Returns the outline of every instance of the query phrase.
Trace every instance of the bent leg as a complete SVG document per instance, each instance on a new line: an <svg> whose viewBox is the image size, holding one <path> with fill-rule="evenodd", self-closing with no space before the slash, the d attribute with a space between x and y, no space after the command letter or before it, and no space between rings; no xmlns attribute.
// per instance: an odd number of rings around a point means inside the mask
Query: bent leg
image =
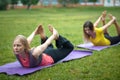
<svg viewBox="0 0 120 80"><path fill-rule="evenodd" d="M116 44L120 42L120 36L113 36L113 37L108 34L104 34L105 37L109 40L110 40L111 44L109 45L113 45Z"/></svg>
<svg viewBox="0 0 120 80"><path fill-rule="evenodd" d="M111 44L112 45L116 44L120 42L120 36L115 36L110 38Z"/></svg>
<svg viewBox="0 0 120 80"><path fill-rule="evenodd" d="M44 52L49 55L53 58L55 63L64 58L72 51L74 47L73 47L72 43L65 38L62 37L62 36L58 36L60 37L56 40L56 43L57 49L50 49Z"/></svg>
<svg viewBox="0 0 120 80"><path fill-rule="evenodd" d="M42 26L43 25L39 25L39 27L37 33L40 34L41 42L41 44L45 43L48 38L49 37L46 37L44 30ZM47 46L53 48L53 45L51 44Z"/></svg>
<svg viewBox="0 0 120 80"><path fill-rule="evenodd" d="M116 28L118 36L120 36L120 26L116 20L115 20L114 24Z"/></svg>
<svg viewBox="0 0 120 80"><path fill-rule="evenodd" d="M120 26L117 21L116 18L113 23L115 25L118 36L120 36ZM112 14L109 14L110 19L114 18L113 17Z"/></svg>
<svg viewBox="0 0 120 80"><path fill-rule="evenodd" d="M41 37L41 44L45 43L48 38L47 36L46 38L42 39ZM53 47L52 43L48 45L48 48L53 48Z"/></svg>

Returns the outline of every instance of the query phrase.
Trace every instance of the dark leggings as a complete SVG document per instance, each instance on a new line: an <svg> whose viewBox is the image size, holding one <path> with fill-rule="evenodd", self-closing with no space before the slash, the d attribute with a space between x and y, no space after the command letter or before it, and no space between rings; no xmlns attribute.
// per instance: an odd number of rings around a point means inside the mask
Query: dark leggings
<svg viewBox="0 0 120 80"><path fill-rule="evenodd" d="M110 40L111 44L109 45L113 45L118 43L119 41L120 43L120 36L116 36L112 37L107 33L104 34L105 38L108 38L106 39Z"/></svg>
<svg viewBox="0 0 120 80"><path fill-rule="evenodd" d="M53 46L51 43L44 52L45 53L51 56L53 59L55 63L64 58L72 51L74 47L73 46L70 42L71 41L69 41L65 38L61 36L59 36L59 37L56 41L56 45L57 49L53 48ZM46 40L41 40L41 44L43 44L47 39L46 37Z"/></svg>

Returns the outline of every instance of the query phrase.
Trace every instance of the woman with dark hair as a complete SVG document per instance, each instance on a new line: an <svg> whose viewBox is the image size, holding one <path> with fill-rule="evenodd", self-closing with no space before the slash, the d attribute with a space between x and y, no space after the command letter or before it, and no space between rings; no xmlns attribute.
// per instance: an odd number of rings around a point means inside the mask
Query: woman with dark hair
<svg viewBox="0 0 120 80"><path fill-rule="evenodd" d="M117 43L120 42L120 26L119 26L117 21L116 18L117 17L115 17L110 14L109 15L110 21L109 22L105 24L106 12L105 10L102 14L94 24L90 21L86 21L83 26L84 38L85 43L90 42L91 42L96 46L103 46L112 45ZM117 32L118 35L116 36L110 36L107 30L112 24L114 24L116 28ZM102 27L97 27L100 21L102 21L103 25Z"/></svg>

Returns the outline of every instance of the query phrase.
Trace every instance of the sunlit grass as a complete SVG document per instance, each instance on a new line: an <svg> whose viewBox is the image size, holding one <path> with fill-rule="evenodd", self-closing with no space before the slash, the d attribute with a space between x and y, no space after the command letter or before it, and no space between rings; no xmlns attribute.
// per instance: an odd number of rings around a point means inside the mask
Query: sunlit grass
<svg viewBox="0 0 120 80"><path fill-rule="evenodd" d="M119 13L120 13L119 7L108 8L98 7L82 7L78 8L47 8L28 10L16 10L0 11L0 60L0 65L2 65L11 62L16 61L16 59L12 52L12 44L13 40L16 35L21 34L25 35L27 37L40 23L44 26L46 34L50 37L51 34L48 29L48 24L52 24L59 32L59 33L67 38L72 42L74 46L78 44L83 43L82 36L83 35L82 30L82 26L86 20L90 20L93 22L97 19L102 12L102 11L107 10L109 14L110 13L111 13L116 16L119 23L120 23L120 17ZM22 77L14 75L13 76L9 76L5 74L0 74L0 79L3 80L119 80L120 76L119 77L120 71L119 72L120 67L120 63L119 65L120 57L120 45L118 46L112 47L101 51L99 52L97 51L93 51L93 55L88 57L71 61L65 63L61 63L49 68L44 69L28 75L26 75ZM39 40L40 42L39 36L36 36L31 46L34 46L39 45ZM115 29L113 25L109 28L109 30L110 34L115 35L116 35ZM109 18L107 18L108 22ZM74 48L77 49L79 48Z"/></svg>

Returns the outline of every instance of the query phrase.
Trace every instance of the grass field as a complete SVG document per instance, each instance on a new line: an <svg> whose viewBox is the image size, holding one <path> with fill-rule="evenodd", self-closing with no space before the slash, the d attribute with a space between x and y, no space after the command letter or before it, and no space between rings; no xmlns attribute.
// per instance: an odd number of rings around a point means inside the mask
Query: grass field
<svg viewBox="0 0 120 80"><path fill-rule="evenodd" d="M48 24L52 24L59 32L60 34L64 36L71 41L74 45L74 46L78 44L83 43L82 36L83 35L82 30L82 26L86 20L90 20L93 22L97 19L102 12L102 11L107 10L109 14L110 13L111 13L116 16L119 23L120 23L120 7L81 7L77 8L47 8L28 10L23 9L16 10L0 11L0 65L2 65L11 62L16 61L16 59L12 51L12 44L13 40L16 35L21 34L25 35L26 37L41 23L44 27L47 35L49 36L51 35L49 31L48 30ZM49 68L44 69L28 75L22 76L15 75L11 76L9 76L3 73L0 73L0 80L119 80L120 78L120 45L113 47L97 52L99 51L93 51L93 55L84 58L71 61L65 63L61 63ZM39 44L39 36L36 36L31 45L31 47ZM115 27L112 25L109 29L110 34L112 35L116 35ZM109 18L107 18L108 22ZM77 49L79 48L74 48Z"/></svg>

